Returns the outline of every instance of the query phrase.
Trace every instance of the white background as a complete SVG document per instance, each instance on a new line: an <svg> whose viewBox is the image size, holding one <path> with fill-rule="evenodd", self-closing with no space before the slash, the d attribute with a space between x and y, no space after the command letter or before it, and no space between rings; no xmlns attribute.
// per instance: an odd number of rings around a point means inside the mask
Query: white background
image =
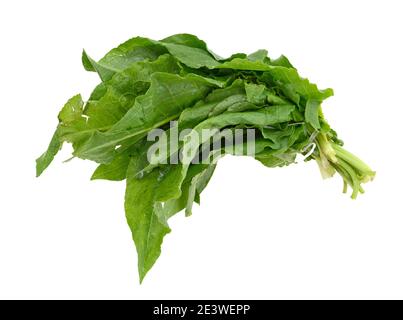
<svg viewBox="0 0 403 320"><path fill-rule="evenodd" d="M149 299L214 298L303 299L403 298L402 122L403 118L402 93L403 84L402 1L166 1L17 1L0 2L0 86L1 90L0 155L0 298L106 298ZM202 195L202 206L194 208L194 215L187 219L181 213L171 220L172 233L165 238L161 256L141 287L138 283L136 253L123 211L124 182L88 181L95 163L76 159L63 165L71 150L67 146L40 180L35 178L34 161L44 150L57 123L56 114L67 99L78 92L87 97L98 81L96 74L84 72L79 56L83 47L96 59L130 37L139 35L157 39L183 32L196 34L207 42L211 49L224 57L238 51L252 52L260 48L268 48L270 56L287 55L300 72L322 88L333 87L336 95L324 103L324 113L346 143L346 147L367 161L378 172L375 181L365 186L366 194L353 201L341 192L341 179L322 180L315 163L303 163L280 169L268 169L251 159L230 157L222 159L210 184Z"/></svg>

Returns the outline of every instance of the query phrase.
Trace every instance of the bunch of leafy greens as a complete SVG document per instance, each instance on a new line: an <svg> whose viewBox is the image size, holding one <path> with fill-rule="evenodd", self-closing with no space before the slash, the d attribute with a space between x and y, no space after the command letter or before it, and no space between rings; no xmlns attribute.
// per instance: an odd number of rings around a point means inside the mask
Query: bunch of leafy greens
<svg viewBox="0 0 403 320"><path fill-rule="evenodd" d="M331 89L319 90L316 85L301 77L285 56L275 59L268 58L266 49L249 54L237 53L226 59L221 58L210 51L202 40L190 34L177 34L159 41L139 37L133 38L113 49L97 62L83 52L82 61L86 70L98 73L102 83L96 86L88 100L84 102L80 95L73 96L61 110L58 117L59 123L46 152L37 159L37 176L41 175L65 142L71 143L74 149L73 156L94 161L99 164L91 179L126 180L125 210L127 219L138 253L138 267L141 282L158 257L164 236L171 231L166 220L183 209L190 216L193 202L199 203L200 194L206 186L215 169L215 163L149 164L146 156L150 143L146 140L147 133L156 128L161 128L169 132L168 123L173 120L177 121L179 129L192 128L198 131L204 128L213 128L219 130L241 128L254 128L260 133L256 138L256 152L253 157L267 167L280 167L294 163L297 155L306 152L307 147L314 144L316 148L305 160L316 159L323 177L333 176L337 172L343 179L345 193L349 184L352 189L352 198L363 192L361 184L372 179L375 174L365 163L342 147L343 143L325 120L320 104L334 93ZM191 146L194 157L200 151L201 145Z"/></svg>

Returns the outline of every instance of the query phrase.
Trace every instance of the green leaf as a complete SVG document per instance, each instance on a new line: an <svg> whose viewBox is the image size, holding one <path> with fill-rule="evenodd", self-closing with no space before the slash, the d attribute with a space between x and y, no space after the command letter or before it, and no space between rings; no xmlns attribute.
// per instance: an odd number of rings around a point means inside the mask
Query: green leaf
<svg viewBox="0 0 403 320"><path fill-rule="evenodd" d="M191 208L193 201L199 202L200 195L205 188L213 173L215 169L216 165L214 164L205 164L200 163L196 164L192 164L187 171L186 176L182 183L180 196L177 198L173 198L165 201L163 207L159 206L157 212L158 216L160 220L166 223L168 219L174 215L182 210L187 208L186 214L189 215L191 214ZM193 191L194 185L196 186L194 194ZM177 165L176 167L180 168L183 166ZM198 177L197 180L193 178ZM195 184L193 185L194 180Z"/></svg>
<svg viewBox="0 0 403 320"><path fill-rule="evenodd" d="M243 58L235 58L231 60L223 63L219 65L213 66L214 68L223 69L245 70L258 71L264 71L271 70L272 67L264 62L257 60L251 60Z"/></svg>
<svg viewBox="0 0 403 320"><path fill-rule="evenodd" d="M131 139L133 143L143 137L148 131L161 126L178 117L183 110L191 106L204 97L210 90L218 85L207 79L194 75L190 75L183 77L173 74L157 72L151 76L151 85L146 94L137 98L133 107L126 113L124 117L105 133L95 132L92 136L85 144L75 151L75 155L81 158L88 159L101 163L108 163L114 158L115 152L115 148L126 140Z"/></svg>
<svg viewBox="0 0 403 320"><path fill-rule="evenodd" d="M249 83L245 83L245 88L247 99L248 101L254 104L259 105L265 104L265 103L267 99L267 91L266 86Z"/></svg>
<svg viewBox="0 0 403 320"><path fill-rule="evenodd" d="M77 95L73 97L64 105L58 116L59 120L59 122L64 124L65 125L69 125L76 122L77 120L81 120L81 117L84 104L81 95Z"/></svg>
<svg viewBox="0 0 403 320"><path fill-rule="evenodd" d="M126 217L137 249L138 257L138 270L141 283L145 276L154 264L161 252L161 247L164 236L171 231L167 224L161 222L156 212L159 205L155 200L155 193L159 183L159 172L155 171L141 179L137 179L132 172L137 170L138 160L134 156L129 165L127 182L125 200Z"/></svg>
<svg viewBox="0 0 403 320"><path fill-rule="evenodd" d="M291 113L296 108L292 105L283 105L281 106L271 106L254 112L250 111L237 113L225 113L215 117L210 118L201 123L194 128L194 132L196 132L199 138L195 141L191 139L184 138L184 143L182 152L186 157L187 160L183 160L184 164L183 166L184 176L187 171L190 163L197 154L200 145L207 141L216 133L214 130L210 130L209 134L203 133L203 129L214 129L219 130L225 127L237 125L252 125L260 127L277 124L291 120L292 116Z"/></svg>
<svg viewBox="0 0 403 320"><path fill-rule="evenodd" d="M268 57L268 51L263 49L259 50L257 50L257 51L253 53L248 55L247 58L248 59L252 61L258 61L265 62L269 62L270 59Z"/></svg>
<svg viewBox="0 0 403 320"><path fill-rule="evenodd" d="M61 141L60 141L58 129L56 129L49 144L48 148L36 161L36 177L39 177L44 171L51 163L58 152L61 149L62 145Z"/></svg>
<svg viewBox="0 0 403 320"><path fill-rule="evenodd" d="M321 101L333 95L333 90L331 89L319 90L317 86L311 83L306 79L300 77L296 69L278 66L272 67L261 75L261 78L264 81L269 85L273 85L277 86L281 89L285 96L298 105L300 101L300 96L307 100L310 99L315 99Z"/></svg>
<svg viewBox="0 0 403 320"><path fill-rule="evenodd" d="M84 68L88 71L97 72L100 77L102 81L106 81L112 77L114 73L119 71L119 69L115 69L111 66L105 65L101 63L98 63L87 54L85 50L84 50L82 54L82 61Z"/></svg>
<svg viewBox="0 0 403 320"><path fill-rule="evenodd" d="M194 68L199 68L204 67L213 68L219 65L219 62L210 54L204 50L199 48L189 47L184 45L169 43L165 43L164 45L171 54L177 59L189 67Z"/></svg>
<svg viewBox="0 0 403 320"><path fill-rule="evenodd" d="M133 63L146 60L152 61L157 59L162 54L166 53L166 49L154 41L146 38L136 37L125 42L110 51L98 62L95 61L88 56L84 50L83 55L83 64L86 70L98 72L100 78L104 81L111 79L114 74L123 70L131 66Z"/></svg>
<svg viewBox="0 0 403 320"><path fill-rule="evenodd" d="M163 55L153 62L139 62L135 63L130 67L121 72L117 73L108 81L104 83L105 90L97 102L91 101L86 105L85 115L89 117L88 122L88 126L94 129L107 127L109 129L124 116L129 109L133 107L136 98L146 93L151 83L151 76L156 72L166 72L175 74L179 72L179 68L176 61L170 55Z"/></svg>
<svg viewBox="0 0 403 320"><path fill-rule="evenodd" d="M193 203L199 196L204 189L207 185L211 178L215 170L216 166L215 164L210 164L204 170L197 174L190 174L191 179L188 188L188 192L186 205L185 212L186 216L191 216Z"/></svg>
<svg viewBox="0 0 403 320"><path fill-rule="evenodd" d="M293 66L288 59L288 58L283 55L282 54L279 58L272 60L271 60L270 64L275 66L279 66L289 68L294 68Z"/></svg>
<svg viewBox="0 0 403 320"><path fill-rule="evenodd" d="M138 168L143 165L145 154L149 144L144 144L132 155L127 172L127 182L125 200L125 207L127 220L132 233L138 254L138 269L141 283L161 253L161 248L164 236L170 232L167 220L186 206L189 201L189 192L193 178L201 173L203 173L199 180L197 187L198 192L201 193L215 168L201 164L192 165L185 179L181 176L182 174L181 165L167 166L161 168L157 168L148 174L140 178L137 177Z"/></svg>
<svg viewBox="0 0 403 320"><path fill-rule="evenodd" d="M133 105L137 96L141 95L147 91L151 82L151 75L158 71L177 73L179 69L176 61L170 55L163 55L153 62L138 62L121 72L117 73L109 80L102 85L97 87L97 95L98 100L90 100L83 110L83 104L81 96L76 96L68 102L59 115L60 127L59 125L58 134L61 140L71 142L75 150L80 149L92 135L109 130L122 118Z"/></svg>
<svg viewBox="0 0 403 320"><path fill-rule="evenodd" d="M194 130L189 136L182 139L185 141L182 148L188 152L189 160L192 160L195 156L200 145L207 141L218 131L225 127L244 125L249 125L261 128L260 127L277 124L288 121L292 119L292 113L295 109L295 106L291 105L283 105L279 106L274 106L266 107L256 111L232 112L226 112L216 116L207 119L201 122L193 128ZM151 163L142 170L147 172L156 166L156 163L167 159L159 157L157 160L155 157L151 157ZM165 150L168 146L166 145L169 141L157 141L158 149ZM190 138L195 133L198 137L196 146L191 144L195 141L186 142L187 138ZM176 149L170 149L167 157L171 156L180 149L182 145L178 145ZM203 134L203 129L210 129L210 131Z"/></svg>
<svg viewBox="0 0 403 320"><path fill-rule="evenodd" d="M291 114L294 110L296 106L290 105L281 105L279 106L272 106L263 108L257 111L252 111L236 113L225 113L218 116L209 118L195 127L195 130L200 130L204 128L221 128L232 125L246 125L263 126L272 125L284 122L290 121L292 118Z"/></svg>
<svg viewBox="0 0 403 320"><path fill-rule="evenodd" d="M56 155L62 147L63 141L62 136L65 128L69 126L83 126L79 119L83 107L83 103L81 95L76 95L69 99L62 109L59 114L59 125L55 131L49 144L48 148L36 161L36 175L38 178L51 163ZM76 124L77 120L79 123Z"/></svg>
<svg viewBox="0 0 403 320"><path fill-rule="evenodd" d="M271 151L264 151L254 157L257 160L267 167L273 168L276 167L281 167L289 165L295 162L296 154L295 152L291 152L278 154L275 154Z"/></svg>
<svg viewBox="0 0 403 320"><path fill-rule="evenodd" d="M193 35L184 33L185 34L176 34L168 37L161 40L161 43L170 43L182 45L194 48L198 48L203 50L210 54L211 56L217 60L221 59L220 57L208 49L206 44L204 41Z"/></svg>
<svg viewBox="0 0 403 320"><path fill-rule="evenodd" d="M225 88L213 90L205 99L201 100L191 108L186 109L180 114L179 121L179 125L181 129L187 128L191 128L208 118L213 112L213 110L216 110L215 114L218 114L217 110L225 111L225 108L220 107L216 107L224 102L223 101L234 96L245 95L244 83L240 80L236 80L229 86ZM225 107L230 107L230 104Z"/></svg>
<svg viewBox="0 0 403 320"><path fill-rule="evenodd" d="M130 155L126 152L116 156L110 163L106 164L100 164L94 172L91 178L91 180L103 179L113 181L121 181L125 179L127 175L128 166L130 161Z"/></svg>
<svg viewBox="0 0 403 320"><path fill-rule="evenodd" d="M184 33L185 34L176 34L163 39L159 42L164 43L169 43L181 45L193 48L198 48L207 52L208 52L207 46L205 42L197 37L193 35Z"/></svg>
<svg viewBox="0 0 403 320"><path fill-rule="evenodd" d="M159 180L159 184L156 191L156 195L155 200L161 202L165 202L171 199L176 199L180 197L181 193L181 186L185 176L183 172L181 163L176 165L172 165L166 166L159 168L160 175L164 178Z"/></svg>
<svg viewBox="0 0 403 320"><path fill-rule="evenodd" d="M311 99L309 99L306 104L305 115L306 122L312 125L312 127L319 131L320 128L319 115L320 103L319 101Z"/></svg>
<svg viewBox="0 0 403 320"><path fill-rule="evenodd" d="M82 53L82 62L83 66L86 71L95 72L96 72L96 70L94 66L94 64L96 64L94 60L89 57L85 50L83 50Z"/></svg>

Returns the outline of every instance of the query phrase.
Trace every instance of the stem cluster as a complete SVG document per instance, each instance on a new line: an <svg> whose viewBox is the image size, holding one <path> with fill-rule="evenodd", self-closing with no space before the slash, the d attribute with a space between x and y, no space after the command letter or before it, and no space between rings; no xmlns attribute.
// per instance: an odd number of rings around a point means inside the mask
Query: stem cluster
<svg viewBox="0 0 403 320"><path fill-rule="evenodd" d="M359 193L365 193L362 184L373 180L375 176L375 172L359 158L345 149L339 144L331 140L324 133L319 133L315 140L318 147L318 152L314 157L318 164L323 177L326 178L333 176L337 171L343 179L343 192L346 193L349 185L352 189L351 199L355 199Z"/></svg>

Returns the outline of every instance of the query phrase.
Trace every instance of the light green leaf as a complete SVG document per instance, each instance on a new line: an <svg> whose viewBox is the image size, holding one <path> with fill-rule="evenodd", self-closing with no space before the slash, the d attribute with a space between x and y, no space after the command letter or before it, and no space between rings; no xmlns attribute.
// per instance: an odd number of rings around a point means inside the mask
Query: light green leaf
<svg viewBox="0 0 403 320"><path fill-rule="evenodd" d="M171 54L181 62L188 66L192 68L197 68L206 67L213 68L219 65L219 62L216 60L208 53L204 50L197 48L190 47L182 45L170 43L163 44Z"/></svg>
<svg viewBox="0 0 403 320"><path fill-rule="evenodd" d="M247 99L248 101L254 104L259 105L265 104L267 99L267 91L266 86L249 83L245 83L245 88Z"/></svg>
<svg viewBox="0 0 403 320"><path fill-rule="evenodd" d="M58 152L61 149L62 145L61 141L60 141L58 129L56 129L51 140L47 150L36 160L36 175L38 178L51 163Z"/></svg>
<svg viewBox="0 0 403 320"><path fill-rule="evenodd" d="M278 66L279 67L272 67L266 72L264 72L261 78L263 80L268 84L278 86L289 99L297 104L300 102L299 97L302 96L305 100L311 99L315 99L321 101L333 95L332 89L319 90L317 86L311 83L306 79L300 77L298 73L295 69L291 68L282 67Z"/></svg>
<svg viewBox="0 0 403 320"><path fill-rule="evenodd" d="M194 48L198 48L203 50L210 54L211 56L217 60L221 59L220 57L208 49L206 44L204 41L193 35L184 33L186 34L176 34L168 37L161 40L161 43L170 43L182 45Z"/></svg>
<svg viewBox="0 0 403 320"><path fill-rule="evenodd" d="M83 124L80 120L80 116L83 107L83 103L81 95L76 95L69 99L62 109L59 114L59 124L53 135L47 150L36 160L36 177L40 176L43 172L51 163L58 152L62 148L63 140L63 132L66 127L82 127Z"/></svg>
<svg viewBox="0 0 403 320"><path fill-rule="evenodd" d="M125 179L127 175L127 171L130 160L130 153L125 152L116 156L110 163L106 164L100 164L94 172L91 178L91 180L103 179L113 181L121 181Z"/></svg>
<svg viewBox="0 0 403 320"><path fill-rule="evenodd" d="M306 122L312 125L312 127L319 131L320 128L319 115L320 103L319 101L311 99L309 99L306 104L305 115Z"/></svg>
<svg viewBox="0 0 403 320"><path fill-rule="evenodd" d="M283 55L282 54L279 58L272 60L271 60L270 64L274 66L279 66L289 68L294 68L293 66L288 59L288 58Z"/></svg>
<svg viewBox="0 0 403 320"><path fill-rule="evenodd" d="M96 62L87 55L85 51L83 53L83 64L86 70L91 71L97 71L101 79L104 81L111 79L114 74L123 70L131 66L133 63L146 60L153 61L166 52L165 48L154 41L146 38L136 37L125 42L110 51L98 62Z"/></svg>
<svg viewBox="0 0 403 320"><path fill-rule="evenodd" d="M161 222L156 212L159 205L155 200L155 193L159 183L159 171L154 171L141 179L137 179L133 173L137 168L138 163L136 157L133 157L129 166L125 199L125 208L127 221L132 232L133 239L137 248L138 258L138 270L141 283L145 276L154 264L161 252L161 247L164 236L170 232L168 225Z"/></svg>
<svg viewBox="0 0 403 320"><path fill-rule="evenodd" d="M264 62L257 60L252 60L240 58L234 58L234 59L212 67L213 68L224 69L245 70L260 71L264 71L271 70L271 66L267 64Z"/></svg>
<svg viewBox="0 0 403 320"><path fill-rule="evenodd" d="M257 51L253 53L248 55L247 58L249 60L254 61L269 62L270 60L268 57L268 51L263 49L259 50L257 50Z"/></svg>

